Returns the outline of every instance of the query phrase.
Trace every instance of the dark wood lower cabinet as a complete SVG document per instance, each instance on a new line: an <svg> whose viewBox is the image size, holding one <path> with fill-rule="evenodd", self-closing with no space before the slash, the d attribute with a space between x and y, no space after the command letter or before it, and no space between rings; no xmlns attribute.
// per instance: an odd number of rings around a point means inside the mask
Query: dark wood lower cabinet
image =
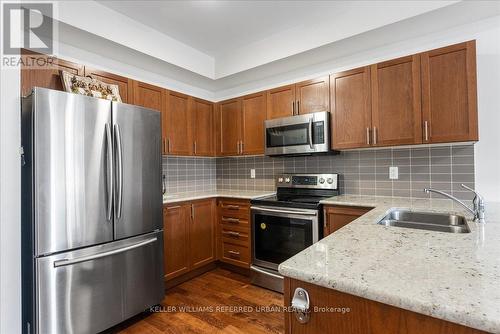
<svg viewBox="0 0 500 334"><path fill-rule="evenodd" d="M191 213L189 225L189 249L190 269L196 269L216 260L215 237L215 200L210 199L210 200L197 201L191 203Z"/></svg>
<svg viewBox="0 0 500 334"><path fill-rule="evenodd" d="M249 269L251 261L251 238L250 215L250 204L248 200L232 199L223 199L218 199L218 221L217 225L218 233L218 260L225 263L239 267Z"/></svg>
<svg viewBox="0 0 500 334"><path fill-rule="evenodd" d="M164 276L167 281L207 265L216 260L215 235L215 198L195 201L171 204L164 207Z"/></svg>
<svg viewBox="0 0 500 334"><path fill-rule="evenodd" d="M428 316L381 303L356 296L293 279L285 277L284 286L284 306L290 306L296 288L300 287L308 291L311 312L309 321L304 324L299 323L294 313L285 312L285 334L308 334L331 333L354 334L401 334L477 334L485 332ZM322 312L314 312L315 308Z"/></svg>
<svg viewBox="0 0 500 334"><path fill-rule="evenodd" d="M186 273L189 271L189 260L188 256L189 238L189 226L187 220L187 208L185 204L178 205L171 205L164 207L163 211L164 237L164 276L166 281Z"/></svg>
<svg viewBox="0 0 500 334"><path fill-rule="evenodd" d="M363 215L373 208L362 207L344 206L325 206L324 211L324 237L332 233Z"/></svg>

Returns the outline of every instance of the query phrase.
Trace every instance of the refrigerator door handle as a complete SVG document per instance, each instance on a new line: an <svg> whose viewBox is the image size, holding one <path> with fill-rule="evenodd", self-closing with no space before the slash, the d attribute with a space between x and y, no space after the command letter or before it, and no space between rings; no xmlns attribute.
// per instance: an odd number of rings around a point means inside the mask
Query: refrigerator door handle
<svg viewBox="0 0 500 334"><path fill-rule="evenodd" d="M111 129L109 123L106 123L105 126L106 135L107 155L107 191L108 199L107 204L106 219L110 222L112 217L113 187L113 169L114 171L113 162L113 151L112 147L113 145L112 140Z"/></svg>
<svg viewBox="0 0 500 334"><path fill-rule="evenodd" d="M117 164L117 188L118 186L117 193L117 197L115 209L115 215L116 219L120 219L122 210L123 185L123 165L122 146L122 142L121 137L120 128L118 124L114 124L115 138L116 142Z"/></svg>
<svg viewBox="0 0 500 334"><path fill-rule="evenodd" d="M58 260L53 263L54 268L66 266L89 261L109 256L115 255L121 253L150 244L157 241L157 237L155 237L150 239L137 243L117 249L96 254L92 255L79 257L70 259L64 259Z"/></svg>

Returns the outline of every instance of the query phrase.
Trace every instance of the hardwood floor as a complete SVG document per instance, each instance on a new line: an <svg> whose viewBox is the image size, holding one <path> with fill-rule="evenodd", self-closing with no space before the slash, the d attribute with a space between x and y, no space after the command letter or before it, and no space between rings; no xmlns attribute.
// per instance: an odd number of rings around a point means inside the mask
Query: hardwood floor
<svg viewBox="0 0 500 334"><path fill-rule="evenodd" d="M147 333L236 333L284 333L284 314L280 312L264 312L261 307L272 307L275 311L283 306L283 295L251 285L247 277L222 269L218 268L184 283L167 291L166 297L162 303L160 312L144 313L107 331L107 333L120 333L124 334Z"/></svg>

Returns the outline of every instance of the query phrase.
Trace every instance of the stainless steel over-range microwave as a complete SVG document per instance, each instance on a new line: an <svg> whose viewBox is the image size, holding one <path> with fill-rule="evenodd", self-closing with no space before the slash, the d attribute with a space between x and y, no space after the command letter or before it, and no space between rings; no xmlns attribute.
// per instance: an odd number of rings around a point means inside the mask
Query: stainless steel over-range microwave
<svg viewBox="0 0 500 334"><path fill-rule="evenodd" d="M325 152L329 151L329 112L319 112L307 114L275 119L265 121L265 155L284 155L288 154L295 155Z"/></svg>

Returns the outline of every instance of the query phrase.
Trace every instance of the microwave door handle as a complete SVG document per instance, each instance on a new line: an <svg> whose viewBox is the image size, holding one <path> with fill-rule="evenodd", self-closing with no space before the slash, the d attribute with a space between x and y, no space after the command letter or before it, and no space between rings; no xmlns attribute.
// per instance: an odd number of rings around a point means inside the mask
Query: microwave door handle
<svg viewBox="0 0 500 334"><path fill-rule="evenodd" d="M312 149L314 148L313 143L312 133L313 127L313 117L309 118L309 122L308 127L309 125L308 134L308 139L311 150Z"/></svg>

